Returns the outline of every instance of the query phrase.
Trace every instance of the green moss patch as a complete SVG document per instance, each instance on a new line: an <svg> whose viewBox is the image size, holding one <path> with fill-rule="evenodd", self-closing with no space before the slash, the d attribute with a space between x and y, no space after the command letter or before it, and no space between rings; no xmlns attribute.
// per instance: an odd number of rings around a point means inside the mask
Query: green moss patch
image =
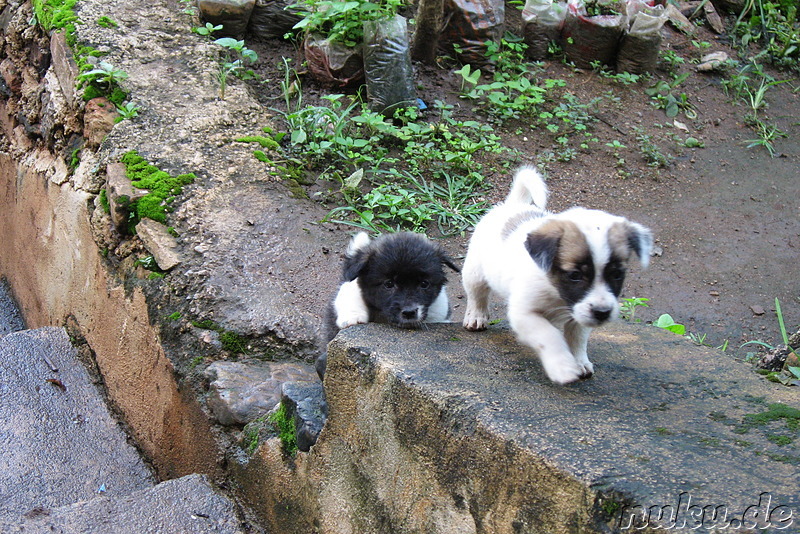
<svg viewBox="0 0 800 534"><path fill-rule="evenodd" d="M279 409L269 416L269 420L274 424L278 432L284 450L289 456L295 456L298 450L296 438L296 429L293 415L284 403L280 403Z"/></svg>
<svg viewBox="0 0 800 534"><path fill-rule="evenodd" d="M141 218L149 218L158 222L166 223L167 213L172 211L171 205L177 196L183 192L183 187L194 182L196 177L193 173L183 174L174 177L150 164L135 151L130 151L122 156L120 160L126 167L126 174L134 187L149 191L149 193L132 204L131 209L133 227Z"/></svg>
<svg viewBox="0 0 800 534"><path fill-rule="evenodd" d="M78 18L74 11L77 0L32 0L33 8L36 19L43 29L47 31L62 29L66 31L67 42L71 45L74 43L75 24L78 22Z"/></svg>

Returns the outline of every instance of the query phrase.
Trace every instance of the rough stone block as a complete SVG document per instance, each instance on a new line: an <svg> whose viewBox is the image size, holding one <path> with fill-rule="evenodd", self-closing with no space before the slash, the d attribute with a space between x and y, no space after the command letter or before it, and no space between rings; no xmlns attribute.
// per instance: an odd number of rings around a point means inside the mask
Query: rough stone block
<svg viewBox="0 0 800 534"><path fill-rule="evenodd" d="M121 163L109 163L106 168L107 181L106 186L107 197L109 202L111 219L116 228L121 232L127 232L127 227L129 219L129 214L128 205L133 201L143 196L148 192L132 187L130 179L127 178L125 165Z"/></svg>
<svg viewBox="0 0 800 534"><path fill-rule="evenodd" d="M58 31L51 34L50 51L52 59L52 66L54 71L63 95L72 107L76 107L77 101L76 89L76 84L78 73L78 69L73 57L72 52L67 42L63 31Z"/></svg>
<svg viewBox="0 0 800 534"><path fill-rule="evenodd" d="M102 142L115 125L115 121L119 115L114 104L104 97L97 97L87 102L85 107L84 116L84 128L83 135L89 148L98 148Z"/></svg>
<svg viewBox="0 0 800 534"><path fill-rule="evenodd" d="M458 325L432 325L424 331L405 331L374 323L344 329L330 345L325 385L330 416L308 463L316 470L323 532L371 532L392 524L392 532L474 532L521 533L614 532L630 528L652 533L664 528L697 528L705 532L716 526L777 530L799 520L800 502L798 407L793 388L774 386L755 373L750 365L652 326L618 324L594 331L588 347L597 371L593 378L565 388L550 383L534 353L520 345L504 325L479 333L467 333Z"/></svg>
<svg viewBox="0 0 800 534"><path fill-rule="evenodd" d="M161 270L167 271L179 265L182 261L180 250L177 240L168 232L167 227L158 222L144 218L136 226L136 233L143 243L145 247L152 255Z"/></svg>
<svg viewBox="0 0 800 534"><path fill-rule="evenodd" d="M318 381L308 382L287 382L282 385L282 402L288 404L294 416L298 449L307 452L315 444L322 429L327 415L327 407L322 383Z"/></svg>
<svg viewBox="0 0 800 534"><path fill-rule="evenodd" d="M296 363L274 363L264 364L218 361L209 365L204 374L211 381L209 389L208 405L219 422L224 425L245 425L275 408L281 400L282 385L287 382L305 382L318 380L312 366Z"/></svg>

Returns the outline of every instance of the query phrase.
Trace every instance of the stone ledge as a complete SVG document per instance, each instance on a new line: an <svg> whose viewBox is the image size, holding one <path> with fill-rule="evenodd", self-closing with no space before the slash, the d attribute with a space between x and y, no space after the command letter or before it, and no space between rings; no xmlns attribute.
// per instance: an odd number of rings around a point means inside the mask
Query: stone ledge
<svg viewBox="0 0 800 534"><path fill-rule="evenodd" d="M800 479L796 476L800 452L794 443L778 446L767 435L798 435L797 427L780 418L764 426L753 425L747 415L767 412L771 404L798 406L793 390L764 381L747 365L652 326L618 324L594 332L589 345L597 371L595 378L567 388L550 384L534 354L521 348L507 328L498 325L483 333L467 333L457 325L435 325L424 331L404 331L372 324L345 329L331 344L325 384L331 415L309 460L321 480L320 510L330 510L330 532L390 531L395 532L610 532L631 523L645 531L668 525L673 508L677 525L697 526L690 514L706 506L725 507L731 527L748 511L745 523L763 527L771 511L773 527L790 512L793 528L800 524ZM702 528L714 524L709 508ZM660 524L651 513L660 510L665 514ZM768 514L753 515L763 507Z"/></svg>

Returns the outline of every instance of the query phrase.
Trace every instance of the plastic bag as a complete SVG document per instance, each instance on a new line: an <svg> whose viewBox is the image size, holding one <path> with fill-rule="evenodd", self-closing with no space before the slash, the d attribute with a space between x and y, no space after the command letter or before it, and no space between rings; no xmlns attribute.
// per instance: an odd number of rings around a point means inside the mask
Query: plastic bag
<svg viewBox="0 0 800 534"><path fill-rule="evenodd" d="M368 97L372 110L387 113L401 105L414 103L415 99L412 64L410 60L407 21L404 17L398 15L389 20L364 22L364 42L363 55Z"/></svg>
<svg viewBox="0 0 800 534"><path fill-rule="evenodd" d="M353 48L347 47L340 43L332 42L328 39L319 35L309 34L304 41L303 48L309 72L315 80L326 86L339 87L358 85L364 82L363 56L361 47Z"/></svg>
<svg viewBox="0 0 800 534"><path fill-rule="evenodd" d="M480 66L488 63L486 56L486 41L499 41L502 36L505 13L505 5L503 0L445 0L444 15L444 22L440 40L441 44L457 45L460 50L458 57L462 62Z"/></svg>
<svg viewBox="0 0 800 534"><path fill-rule="evenodd" d="M567 3L551 0L527 0L522 13L522 29L525 42L528 46L527 53L531 59L540 60L545 58L552 41L560 42L562 28L565 20L567 9Z"/></svg>
<svg viewBox="0 0 800 534"><path fill-rule="evenodd" d="M286 7L294 4L294 0L257 0L251 14L248 29L248 34L260 39L270 39L277 38L282 39L286 33L292 32L294 25L304 18Z"/></svg>
<svg viewBox="0 0 800 534"><path fill-rule="evenodd" d="M255 0L199 0L198 4L201 20L217 25L221 25L224 27L214 36L231 37L239 39L244 37L255 2Z"/></svg>
<svg viewBox="0 0 800 534"><path fill-rule="evenodd" d="M607 2L603 4L615 10L617 14L589 16L586 7L584 0L569 0L567 13L562 34L565 54L577 67L587 69L592 68L592 63L596 61L606 65L614 65L617 53L619 42L627 23L626 5L624 1Z"/></svg>
<svg viewBox="0 0 800 534"><path fill-rule="evenodd" d="M628 4L628 14L630 25L620 44L617 60L617 70L633 73L654 72L658 61L661 42L661 30L668 17L663 5L653 5L642 0L630 0Z"/></svg>

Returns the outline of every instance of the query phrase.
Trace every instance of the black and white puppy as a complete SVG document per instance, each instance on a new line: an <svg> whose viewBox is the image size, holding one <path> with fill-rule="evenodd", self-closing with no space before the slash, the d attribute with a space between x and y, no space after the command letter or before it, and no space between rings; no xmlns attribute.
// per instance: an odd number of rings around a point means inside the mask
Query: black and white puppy
<svg viewBox="0 0 800 534"><path fill-rule="evenodd" d="M371 241L366 233L361 232L352 238L345 255L342 282L335 297L327 307L323 324L322 354L316 364L318 373L323 377L326 364L326 346L341 329L357 324L372 322L386 323L402 328L417 328L423 323L448 322L451 312L446 287L447 280L443 267L447 266L456 271L460 270L441 249L422 235L409 232L385 235Z"/></svg>
<svg viewBox="0 0 800 534"><path fill-rule="evenodd" d="M468 300L463 325L467 330L476 331L487 328L489 293L495 293L506 301L509 323L519 340L536 351L549 378L557 384L567 384L592 375L595 370L587 355L587 341L592 329L617 317L619 309L618 301L630 259L635 255L644 268L648 265L652 242L650 230L625 218L600 211L577 207L558 214L546 212L547 188L539 172L534 167L523 167L517 172L508 198L485 215L476 227L470 242L462 273L463 283Z"/></svg>

